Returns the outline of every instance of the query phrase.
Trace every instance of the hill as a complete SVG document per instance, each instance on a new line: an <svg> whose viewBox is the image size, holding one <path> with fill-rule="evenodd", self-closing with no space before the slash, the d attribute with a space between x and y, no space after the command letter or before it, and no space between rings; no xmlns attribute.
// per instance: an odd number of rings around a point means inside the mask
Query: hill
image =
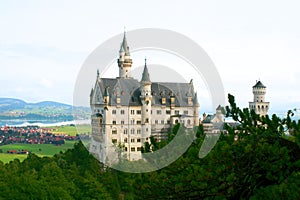
<svg viewBox="0 0 300 200"><path fill-rule="evenodd" d="M24 101L19 99L9 98L0 98L0 120L21 119L25 119L36 120L34 119L43 120L72 120L73 118L72 111L74 106L66 104L52 101L46 101L35 103L28 103ZM80 118L85 119L90 115L90 109L87 107L76 107L76 112L81 113Z"/></svg>

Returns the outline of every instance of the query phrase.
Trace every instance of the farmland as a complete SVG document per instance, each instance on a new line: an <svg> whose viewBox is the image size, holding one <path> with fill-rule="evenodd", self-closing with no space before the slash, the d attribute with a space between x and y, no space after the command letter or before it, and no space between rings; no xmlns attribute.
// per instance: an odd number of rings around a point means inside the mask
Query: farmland
<svg viewBox="0 0 300 200"><path fill-rule="evenodd" d="M0 150L4 153L0 153L0 160L5 163L15 159L19 159L20 161L24 160L27 156L28 155L14 154L7 154L6 152L9 150L27 150L30 152L42 157L45 156L50 156L50 157L57 153L66 151L68 149L72 148L74 144L77 141L66 141L65 144L60 145L46 144L12 144L8 145L0 146Z"/></svg>

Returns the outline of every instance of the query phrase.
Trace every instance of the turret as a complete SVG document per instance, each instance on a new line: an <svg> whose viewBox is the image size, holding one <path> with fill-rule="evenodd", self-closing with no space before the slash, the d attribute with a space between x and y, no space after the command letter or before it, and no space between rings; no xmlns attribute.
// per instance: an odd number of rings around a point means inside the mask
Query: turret
<svg viewBox="0 0 300 200"><path fill-rule="evenodd" d="M147 140L147 138L149 138L151 134L151 105L152 101L151 88L151 83L149 74L147 66L146 59L145 60L145 64L142 76L141 83L141 94L140 98L142 102L142 143L146 142ZM148 142L150 142L149 139Z"/></svg>
<svg viewBox="0 0 300 200"><path fill-rule="evenodd" d="M255 112L261 116L265 116L267 114L269 107L269 102L265 102L266 86L263 85L261 81L257 81L255 85L252 87L253 93L253 102L249 102L249 109L251 109L255 111Z"/></svg>
<svg viewBox="0 0 300 200"><path fill-rule="evenodd" d="M124 78L131 78L131 74L130 72L132 64L132 60L130 57L129 47L127 43L126 32L124 32L123 40L120 47L119 54L118 64L119 70L119 77Z"/></svg>

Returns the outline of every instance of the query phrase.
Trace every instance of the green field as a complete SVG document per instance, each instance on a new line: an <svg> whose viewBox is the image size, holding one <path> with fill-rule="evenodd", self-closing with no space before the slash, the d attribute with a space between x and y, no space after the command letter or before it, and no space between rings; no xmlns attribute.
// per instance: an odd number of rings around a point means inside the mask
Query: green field
<svg viewBox="0 0 300 200"><path fill-rule="evenodd" d="M54 134L62 134L74 136L77 134L90 134L91 132L91 126L89 125L78 125L74 126L68 125L64 125L66 126L54 127L47 127L49 128L53 128L57 130L51 131Z"/></svg>
<svg viewBox="0 0 300 200"><path fill-rule="evenodd" d="M27 155L13 154L0 153L0 161L2 161L4 163L8 163L13 160L16 159L20 159L18 160L23 161L26 157L27 159Z"/></svg>
<svg viewBox="0 0 300 200"><path fill-rule="evenodd" d="M5 153L9 150L27 150L39 156L52 156L57 153L61 151L65 151L68 149L73 148L74 144L77 141L66 141L66 143L60 146L58 146L51 144L15 144L0 146L0 150L1 149L3 153L0 153L0 160L5 163L6 163L16 158L17 158L21 161L25 159L28 155L9 154Z"/></svg>

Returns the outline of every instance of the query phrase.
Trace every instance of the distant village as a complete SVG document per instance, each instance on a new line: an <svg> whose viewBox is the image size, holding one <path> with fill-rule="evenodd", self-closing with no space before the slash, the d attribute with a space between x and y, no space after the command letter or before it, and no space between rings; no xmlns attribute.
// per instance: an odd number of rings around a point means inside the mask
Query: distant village
<svg viewBox="0 0 300 200"><path fill-rule="evenodd" d="M5 145L18 143L25 144L47 144L60 145L65 144L65 141L71 141L80 140L80 137L78 135L74 136L67 135L61 134L55 134L52 132L56 130L56 128L49 128L36 126L16 127L6 126L4 126L0 128L0 146ZM12 150L7 152L2 152L4 153L19 154L28 154L28 150L22 150L18 151L16 150Z"/></svg>

